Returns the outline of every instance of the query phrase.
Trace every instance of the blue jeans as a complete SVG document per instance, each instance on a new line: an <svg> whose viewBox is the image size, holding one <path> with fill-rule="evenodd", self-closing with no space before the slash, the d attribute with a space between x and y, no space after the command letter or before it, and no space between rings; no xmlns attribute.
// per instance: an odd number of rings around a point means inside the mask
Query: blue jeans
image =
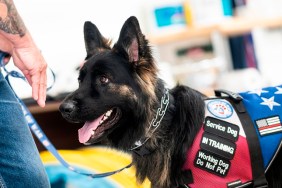
<svg viewBox="0 0 282 188"><path fill-rule="evenodd" d="M44 167L39 155L38 151L28 126L25 120L20 106L17 100L10 87L7 83L0 71L0 188L49 188L50 184Z"/></svg>

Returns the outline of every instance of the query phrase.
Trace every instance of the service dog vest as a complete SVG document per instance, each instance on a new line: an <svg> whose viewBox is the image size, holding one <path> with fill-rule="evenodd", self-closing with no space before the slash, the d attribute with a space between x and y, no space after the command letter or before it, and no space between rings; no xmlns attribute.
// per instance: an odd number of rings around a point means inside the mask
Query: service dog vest
<svg viewBox="0 0 282 188"><path fill-rule="evenodd" d="M246 109L250 122L245 121L239 110L234 107L234 104L230 98L214 98L206 100L205 120L202 127L196 137L192 146L187 153L187 159L183 169L192 171L193 183L187 185L191 187L219 188L224 187L244 187L251 184L255 185L255 179L261 178L257 171L261 171L263 175L262 180L258 180L257 185L262 186L267 185L264 174L268 169L279 150L281 146L282 134L281 117L282 119L282 86L277 87L270 87L254 91L250 91L245 93L240 93L241 101L235 104L242 106L237 108ZM252 139L257 140L256 144L250 143ZM250 127L254 132L249 131ZM255 137L250 139L249 137Z"/></svg>

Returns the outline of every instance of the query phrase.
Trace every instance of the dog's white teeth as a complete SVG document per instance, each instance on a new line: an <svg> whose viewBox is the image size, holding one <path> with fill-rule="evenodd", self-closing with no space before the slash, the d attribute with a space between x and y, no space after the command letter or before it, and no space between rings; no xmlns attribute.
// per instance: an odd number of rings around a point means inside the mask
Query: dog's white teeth
<svg viewBox="0 0 282 188"><path fill-rule="evenodd" d="M109 112L108 110L100 121L99 124L101 124L110 117L110 116L112 112L112 110L109 110Z"/></svg>
<svg viewBox="0 0 282 188"><path fill-rule="evenodd" d="M92 136L96 133L94 132L96 131L92 130L91 135Z"/></svg>
<svg viewBox="0 0 282 188"><path fill-rule="evenodd" d="M111 115L112 111L113 110L109 110L108 112L107 110L106 116L109 117Z"/></svg>

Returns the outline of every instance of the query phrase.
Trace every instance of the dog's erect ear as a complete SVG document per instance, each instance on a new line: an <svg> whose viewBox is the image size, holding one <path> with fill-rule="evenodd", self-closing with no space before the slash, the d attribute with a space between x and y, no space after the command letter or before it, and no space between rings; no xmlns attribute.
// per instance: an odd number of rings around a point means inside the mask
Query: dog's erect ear
<svg viewBox="0 0 282 188"><path fill-rule="evenodd" d="M142 58L151 58L151 53L150 49L148 45L148 41L145 38L141 31L137 18L133 16L132 16L127 19L122 28L120 34L119 38L113 49L115 50L129 60L129 62L136 62L140 60Z"/></svg>
<svg viewBox="0 0 282 188"><path fill-rule="evenodd" d="M119 38L116 44L114 45L113 50L115 52L126 59L127 59L134 69L138 76L141 86L146 92L148 92L152 99L155 95L154 92L154 88L157 78L157 69L153 58L151 53L151 49L148 45L148 41L145 38L141 31L138 21L136 17L132 16L127 19L122 28L120 34Z"/></svg>
<svg viewBox="0 0 282 188"><path fill-rule="evenodd" d="M100 50L105 49L110 49L110 41L103 37L98 29L94 24L89 21L88 21L84 23L84 37L86 50L87 54L87 58L86 59L88 58Z"/></svg>

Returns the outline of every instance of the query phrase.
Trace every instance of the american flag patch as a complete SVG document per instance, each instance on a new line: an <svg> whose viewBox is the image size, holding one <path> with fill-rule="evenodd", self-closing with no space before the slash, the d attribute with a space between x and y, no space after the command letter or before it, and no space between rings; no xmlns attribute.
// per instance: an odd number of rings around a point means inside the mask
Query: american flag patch
<svg viewBox="0 0 282 188"><path fill-rule="evenodd" d="M261 136L270 134L282 131L282 127L279 116L274 116L272 117L266 118L264 119L256 120L256 122L259 132Z"/></svg>

